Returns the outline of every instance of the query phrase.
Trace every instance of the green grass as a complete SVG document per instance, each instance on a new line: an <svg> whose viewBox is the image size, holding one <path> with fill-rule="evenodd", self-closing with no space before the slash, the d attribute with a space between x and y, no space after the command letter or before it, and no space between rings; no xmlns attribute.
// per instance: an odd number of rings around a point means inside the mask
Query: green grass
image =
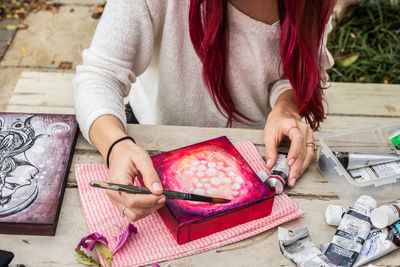
<svg viewBox="0 0 400 267"><path fill-rule="evenodd" d="M328 71L331 81L340 82L390 83L400 84L400 1L396 1L382 0L364 0L362 4L349 19L338 25L334 31L330 34L327 47L335 59L335 66ZM355 53L360 53L356 61L348 66L340 66L344 59Z"/></svg>

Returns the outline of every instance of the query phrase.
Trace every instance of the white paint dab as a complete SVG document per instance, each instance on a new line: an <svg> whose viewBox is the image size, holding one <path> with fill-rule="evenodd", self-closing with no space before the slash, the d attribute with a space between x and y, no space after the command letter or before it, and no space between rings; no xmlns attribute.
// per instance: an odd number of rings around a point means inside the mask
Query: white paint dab
<svg viewBox="0 0 400 267"><path fill-rule="evenodd" d="M207 164L209 168L215 168L217 166L216 163L212 162L210 162Z"/></svg>
<svg viewBox="0 0 400 267"><path fill-rule="evenodd" d="M217 170L213 168L209 169L206 171L206 173L207 175L212 176L216 175L217 174Z"/></svg>
<svg viewBox="0 0 400 267"><path fill-rule="evenodd" d="M199 182L200 183L196 183L196 187L202 187L203 185L203 184Z"/></svg>
<svg viewBox="0 0 400 267"><path fill-rule="evenodd" d="M235 182L236 181L239 183L243 183L243 181L244 181L242 177L238 176L236 176L235 178Z"/></svg>
<svg viewBox="0 0 400 267"><path fill-rule="evenodd" d="M240 189L240 185L237 183L236 183L232 185L232 189L236 190Z"/></svg>
<svg viewBox="0 0 400 267"><path fill-rule="evenodd" d="M211 184L215 185L219 185L221 183L221 179L216 177L215 177L211 179Z"/></svg>
<svg viewBox="0 0 400 267"><path fill-rule="evenodd" d="M237 191L233 191L233 195L236 195L234 196L239 195L239 192Z"/></svg>
<svg viewBox="0 0 400 267"><path fill-rule="evenodd" d="M204 172L199 171L199 172L196 173L196 176L199 177L203 177L205 175Z"/></svg>
<svg viewBox="0 0 400 267"><path fill-rule="evenodd" d="M197 188L194 190L193 191L194 194L204 195L205 191L203 189Z"/></svg>
<svg viewBox="0 0 400 267"><path fill-rule="evenodd" d="M204 171L208 168L204 165L200 165L198 168L199 171Z"/></svg>

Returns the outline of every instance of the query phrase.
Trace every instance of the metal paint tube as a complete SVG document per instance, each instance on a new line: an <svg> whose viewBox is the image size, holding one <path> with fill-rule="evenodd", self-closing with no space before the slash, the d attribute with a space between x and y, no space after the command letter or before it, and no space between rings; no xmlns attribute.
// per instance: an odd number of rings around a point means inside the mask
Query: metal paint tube
<svg viewBox="0 0 400 267"><path fill-rule="evenodd" d="M327 258L321 251L312 241L307 228L303 228L296 231L292 231L282 227L278 227L278 236L280 248L283 254L295 263L300 267L309 267L313 266L324 267L332 267L335 266L331 264Z"/></svg>
<svg viewBox="0 0 400 267"><path fill-rule="evenodd" d="M391 203L388 205L384 205L377 208L372 211L371 216L371 221L374 227L379 228L384 228L394 223L399 220L400 220L400 200L396 200L398 201Z"/></svg>
<svg viewBox="0 0 400 267"><path fill-rule="evenodd" d="M353 265L355 267L361 266L392 252L400 247L400 220L398 222L383 229L376 228L372 228L365 242L359 255ZM323 252L328 248L329 244L323 244L319 246Z"/></svg>
<svg viewBox="0 0 400 267"><path fill-rule="evenodd" d="M396 149L400 150L400 129L396 128L392 129L389 133L389 138L392 143L396 148Z"/></svg>
<svg viewBox="0 0 400 267"><path fill-rule="evenodd" d="M346 206L333 205L329 205L326 209L325 215L325 219L327 224L333 226L339 226L340 222L347 211L348 212L350 209L350 207Z"/></svg>
<svg viewBox="0 0 400 267"><path fill-rule="evenodd" d="M371 211L376 207L376 201L372 197L365 195L361 195L349 211L344 215L336 232L325 254L332 264L345 267L351 267L359 254L366 239L367 238L371 228L370 215Z"/></svg>
<svg viewBox="0 0 400 267"><path fill-rule="evenodd" d="M367 153L345 152L340 152L332 151L333 153L345 169L355 169L375 165L396 161L400 160L400 156L395 154L387 153Z"/></svg>
<svg viewBox="0 0 400 267"><path fill-rule="evenodd" d="M282 193L285 185L287 183L288 179L289 171L289 167L286 162L286 158L287 156L283 154L278 154L278 158L275 164L272 168L270 173L268 177L264 183L268 186L271 191L277 195Z"/></svg>

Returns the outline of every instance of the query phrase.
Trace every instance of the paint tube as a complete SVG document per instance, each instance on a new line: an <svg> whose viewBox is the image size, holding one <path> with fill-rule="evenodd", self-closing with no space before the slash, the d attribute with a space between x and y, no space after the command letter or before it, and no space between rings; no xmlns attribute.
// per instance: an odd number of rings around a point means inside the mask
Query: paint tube
<svg viewBox="0 0 400 267"><path fill-rule="evenodd" d="M354 169L375 165L396 161L400 160L400 156L395 154L389 153L366 153L344 152L340 152L332 151L333 153L345 169L349 170Z"/></svg>
<svg viewBox="0 0 400 267"><path fill-rule="evenodd" d="M400 150L400 129L396 128L392 129L389 133L389 138L392 143L396 148L396 149Z"/></svg>
<svg viewBox="0 0 400 267"><path fill-rule="evenodd" d="M327 224L333 226L339 226L340 222L347 211L348 212L350 209L350 207L346 206L333 205L329 205L326 209L325 215L325 219Z"/></svg>
<svg viewBox="0 0 400 267"><path fill-rule="evenodd" d="M397 200L397 201L390 204L381 206L375 209L371 212L371 221L373 226L377 228L384 228L394 223L399 220L400 220L400 200Z"/></svg>
<svg viewBox="0 0 400 267"><path fill-rule="evenodd" d="M278 236L280 248L283 254L284 255L297 264L297 266L302 267L318 266L319 267L330 267L334 266L329 261L327 258L321 251L312 241L307 228L303 228L296 231L292 231L282 227L278 227Z"/></svg>
<svg viewBox="0 0 400 267"><path fill-rule="evenodd" d="M359 255L355 261L353 266L356 267L361 266L372 261L381 257L399 248L400 246L400 221L383 229L376 228L372 228L365 242ZM321 251L325 252L330 244L321 244L320 247Z"/></svg>
<svg viewBox="0 0 400 267"><path fill-rule="evenodd" d="M268 186L271 191L277 195L282 193L285 185L287 183L289 172L289 167L286 162L286 158L287 156L283 154L279 154L277 160L275 164L272 168L270 173L268 177L264 183Z"/></svg>
<svg viewBox="0 0 400 267"><path fill-rule="evenodd" d="M351 267L359 254L366 239L367 238L371 228L370 215L371 211L376 207L376 201L372 197L365 195L361 195L349 211L344 215L330 244L325 254L332 264L345 267Z"/></svg>

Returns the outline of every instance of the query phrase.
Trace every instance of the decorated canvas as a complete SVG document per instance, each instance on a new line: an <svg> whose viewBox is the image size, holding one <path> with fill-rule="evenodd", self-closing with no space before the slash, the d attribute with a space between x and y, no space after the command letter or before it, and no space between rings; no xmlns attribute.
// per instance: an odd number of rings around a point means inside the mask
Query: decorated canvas
<svg viewBox="0 0 400 267"><path fill-rule="evenodd" d="M21 234L54 235L72 154L77 134L77 123L74 115L31 114L0 113L0 233Z"/></svg>
<svg viewBox="0 0 400 267"><path fill-rule="evenodd" d="M151 157L165 189L223 198L230 199L231 203L223 204L217 204L179 200L167 200L166 206L158 211L170 230L180 244L259 218L269 215L273 202L273 195L261 181L249 165L225 136L210 140Z"/></svg>

